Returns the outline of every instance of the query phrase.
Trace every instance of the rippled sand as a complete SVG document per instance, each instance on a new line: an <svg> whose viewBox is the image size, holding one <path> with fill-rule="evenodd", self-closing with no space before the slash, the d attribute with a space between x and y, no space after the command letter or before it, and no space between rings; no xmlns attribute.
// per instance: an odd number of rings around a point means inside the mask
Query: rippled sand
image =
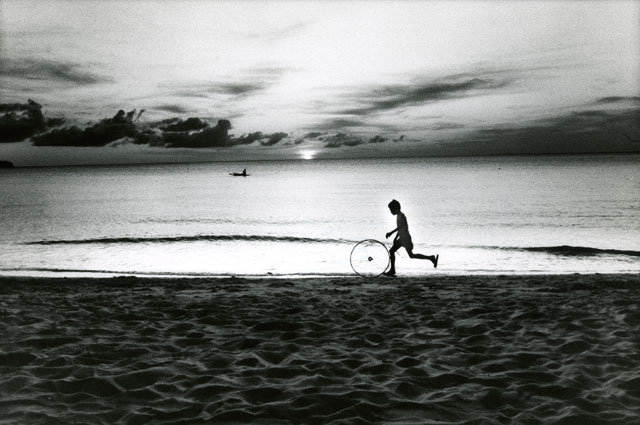
<svg viewBox="0 0 640 425"><path fill-rule="evenodd" d="M640 416L640 275L611 276L435 277L415 279L341 279L251 280L235 279L166 280L125 278L103 279L0 279L0 424L145 424L251 423L264 424L452 423L461 424L637 424Z"/></svg>

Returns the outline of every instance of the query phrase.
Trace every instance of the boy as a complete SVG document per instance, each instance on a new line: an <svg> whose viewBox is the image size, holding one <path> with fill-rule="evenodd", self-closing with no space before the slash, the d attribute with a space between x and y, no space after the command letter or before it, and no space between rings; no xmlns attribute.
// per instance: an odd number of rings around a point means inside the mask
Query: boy
<svg viewBox="0 0 640 425"><path fill-rule="evenodd" d="M413 246L410 234L408 229L408 225L406 217L401 211L400 203L394 199L388 205L389 208L392 214L397 216L397 228L387 233L385 238L389 238L393 233L397 232L393 245L390 251L390 257L391 265L390 270L384 273L387 276L395 276L395 253L400 247L404 247L410 258L426 259L432 261L435 269L438 263L439 255L431 256L427 256L413 252Z"/></svg>

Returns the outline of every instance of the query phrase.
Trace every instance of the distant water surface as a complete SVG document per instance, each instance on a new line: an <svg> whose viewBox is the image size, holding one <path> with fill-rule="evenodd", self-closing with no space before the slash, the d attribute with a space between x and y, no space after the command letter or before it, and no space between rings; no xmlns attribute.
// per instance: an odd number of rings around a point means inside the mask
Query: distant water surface
<svg viewBox="0 0 640 425"><path fill-rule="evenodd" d="M0 275L70 275L116 274L205 276L218 275L353 275L349 260L352 247L359 240L372 238L388 243L383 235L395 227L395 217L390 214L386 204L396 198L407 216L416 251L425 254L440 253L440 265L435 271L428 261L411 260L403 251L397 261L397 272L402 275L486 273L615 273L640 271L640 155L602 156L442 158L186 164L0 169L0 218ZM232 177L228 173L248 168L249 177Z"/></svg>

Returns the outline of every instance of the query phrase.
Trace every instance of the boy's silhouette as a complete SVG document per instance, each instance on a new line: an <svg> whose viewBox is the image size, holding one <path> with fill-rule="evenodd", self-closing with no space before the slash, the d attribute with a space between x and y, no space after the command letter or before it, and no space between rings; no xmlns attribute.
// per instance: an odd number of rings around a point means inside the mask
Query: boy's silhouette
<svg viewBox="0 0 640 425"><path fill-rule="evenodd" d="M404 247L410 258L424 259L432 261L435 269L438 264L439 255L432 256L428 256L421 254L413 253L413 246L410 233L409 233L407 220L405 216L401 211L400 203L394 199L388 205L389 208L392 214L397 216L397 228L385 234L387 238L397 231L397 233L390 251L390 259L391 265L390 270L383 274L390 276L395 276L395 254L400 247Z"/></svg>

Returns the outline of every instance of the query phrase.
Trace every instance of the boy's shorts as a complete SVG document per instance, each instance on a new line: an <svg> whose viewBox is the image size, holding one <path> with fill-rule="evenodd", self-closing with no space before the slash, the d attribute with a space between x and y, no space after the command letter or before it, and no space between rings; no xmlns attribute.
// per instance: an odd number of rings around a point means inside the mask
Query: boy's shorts
<svg viewBox="0 0 640 425"><path fill-rule="evenodd" d="M408 250L412 250L413 249L413 245L412 241L410 237L406 238L400 238L400 240L399 241L401 246Z"/></svg>

